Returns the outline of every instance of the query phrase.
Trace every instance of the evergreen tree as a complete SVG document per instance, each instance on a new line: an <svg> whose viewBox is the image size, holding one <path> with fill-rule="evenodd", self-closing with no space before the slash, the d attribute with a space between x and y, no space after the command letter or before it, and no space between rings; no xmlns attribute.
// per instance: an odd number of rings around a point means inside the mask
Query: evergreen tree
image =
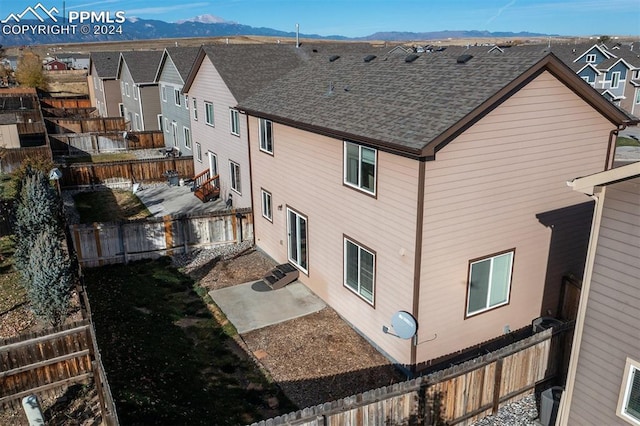
<svg viewBox="0 0 640 426"><path fill-rule="evenodd" d="M58 230L54 226L46 225L35 238L29 257L29 265L31 280L27 290L33 311L39 318L48 322L53 326L61 325L67 314L71 292L74 281L71 264L63 246L63 241Z"/></svg>

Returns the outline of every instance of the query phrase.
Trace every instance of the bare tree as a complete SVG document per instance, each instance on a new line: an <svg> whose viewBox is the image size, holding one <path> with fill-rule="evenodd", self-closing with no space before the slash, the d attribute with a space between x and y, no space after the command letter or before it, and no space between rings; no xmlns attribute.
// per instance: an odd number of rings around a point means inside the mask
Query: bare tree
<svg viewBox="0 0 640 426"><path fill-rule="evenodd" d="M26 52L19 58L15 74L16 78L20 85L37 88L45 89L47 84L47 79L44 73L41 60L39 56L31 52Z"/></svg>

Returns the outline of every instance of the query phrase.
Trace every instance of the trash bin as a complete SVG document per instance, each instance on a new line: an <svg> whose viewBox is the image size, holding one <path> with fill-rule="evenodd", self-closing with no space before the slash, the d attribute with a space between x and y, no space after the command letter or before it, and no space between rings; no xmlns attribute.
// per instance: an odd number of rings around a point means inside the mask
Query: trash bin
<svg viewBox="0 0 640 426"><path fill-rule="evenodd" d="M540 414L539 418L540 422L543 426L554 426L555 424L560 401L563 390L563 388L559 386L554 386L542 392L541 397L540 410Z"/></svg>
<svg viewBox="0 0 640 426"><path fill-rule="evenodd" d="M178 171L176 170L169 170L165 172L165 176L166 176L168 181L168 185L173 186L177 186L179 183Z"/></svg>
<svg viewBox="0 0 640 426"><path fill-rule="evenodd" d="M562 321L552 317L540 317L533 320L532 323L533 333L537 333L553 327L555 327L563 324Z"/></svg>

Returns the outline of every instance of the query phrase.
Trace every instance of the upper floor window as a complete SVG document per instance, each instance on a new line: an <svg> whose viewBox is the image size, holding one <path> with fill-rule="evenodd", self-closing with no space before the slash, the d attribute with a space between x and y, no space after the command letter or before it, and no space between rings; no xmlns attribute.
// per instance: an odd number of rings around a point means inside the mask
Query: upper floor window
<svg viewBox="0 0 640 426"><path fill-rule="evenodd" d="M189 110L189 96L185 94L184 97L185 103L184 101L185 107L185 109Z"/></svg>
<svg viewBox="0 0 640 426"><path fill-rule="evenodd" d="M190 128L186 127L183 127L184 138L185 146L187 149L191 149L191 137Z"/></svg>
<svg viewBox="0 0 640 426"><path fill-rule="evenodd" d="M588 63L592 63L596 62L596 54L587 54L586 57L586 62Z"/></svg>
<svg viewBox="0 0 640 426"><path fill-rule="evenodd" d="M239 114L238 110L232 109L230 111L230 116L231 134L238 136L240 135L240 123Z"/></svg>
<svg viewBox="0 0 640 426"><path fill-rule="evenodd" d="M212 103L210 102L205 102L207 101L204 102L205 108L205 120L206 124L213 126L214 126L214 108Z"/></svg>
<svg viewBox="0 0 640 426"><path fill-rule="evenodd" d="M130 92L129 83L127 82L125 82L125 93L127 97L130 97Z"/></svg>
<svg viewBox="0 0 640 426"><path fill-rule="evenodd" d="M611 84L611 88L613 88L614 89L619 87L620 77L621 73L618 71L619 72L614 72L612 73Z"/></svg>
<svg viewBox="0 0 640 426"><path fill-rule="evenodd" d="M472 316L496 307L508 304L509 299L512 274L513 260L515 249L514 249L494 255L470 261L467 300L467 304L466 317Z"/></svg>
<svg viewBox="0 0 640 426"><path fill-rule="evenodd" d="M371 194L375 194L376 188L376 174L377 150L350 142L344 141L344 182L345 184L362 190Z"/></svg>
<svg viewBox="0 0 640 426"><path fill-rule="evenodd" d="M270 192L261 189L262 212L262 216L268 220L272 222L272 196Z"/></svg>
<svg viewBox="0 0 640 426"><path fill-rule="evenodd" d="M229 163L230 167L231 189L239 193L241 193L240 170L240 165L230 160Z"/></svg>
<svg viewBox="0 0 640 426"><path fill-rule="evenodd" d="M273 154L273 140L272 121L260 118L259 121L259 130L260 150L268 153Z"/></svg>
<svg viewBox="0 0 640 426"><path fill-rule="evenodd" d="M197 122L198 118L197 101L198 100L194 97L192 101L193 103L193 118L195 122L196 120Z"/></svg>
<svg viewBox="0 0 640 426"><path fill-rule="evenodd" d="M640 425L640 363L629 358L627 358L617 406L616 414L629 423L633 425Z"/></svg>
<svg viewBox="0 0 640 426"><path fill-rule="evenodd" d="M372 305L374 301L375 253L365 248L359 244L347 238L344 238L344 285Z"/></svg>
<svg viewBox="0 0 640 426"><path fill-rule="evenodd" d="M176 106L181 106L182 103L181 98L181 94L179 89L174 89L174 101Z"/></svg>
<svg viewBox="0 0 640 426"><path fill-rule="evenodd" d="M166 88L165 86L161 86L161 97L163 102L165 102L167 101Z"/></svg>

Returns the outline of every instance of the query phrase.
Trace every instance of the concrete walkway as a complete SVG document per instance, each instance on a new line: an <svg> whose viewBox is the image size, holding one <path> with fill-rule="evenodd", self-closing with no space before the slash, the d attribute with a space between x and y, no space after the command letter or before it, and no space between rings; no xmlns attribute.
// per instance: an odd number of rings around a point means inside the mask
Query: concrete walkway
<svg viewBox="0 0 640 426"><path fill-rule="evenodd" d="M272 290L261 281L256 281L216 290L212 290L208 293L240 334L310 314L319 311L325 307L325 303L300 282L295 282L277 290Z"/></svg>

